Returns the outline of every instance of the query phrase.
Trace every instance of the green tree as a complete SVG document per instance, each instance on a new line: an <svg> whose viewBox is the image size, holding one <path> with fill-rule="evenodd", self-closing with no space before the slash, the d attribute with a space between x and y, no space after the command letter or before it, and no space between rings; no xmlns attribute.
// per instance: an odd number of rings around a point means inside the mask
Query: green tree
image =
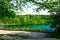
<svg viewBox="0 0 60 40"><path fill-rule="evenodd" d="M0 0L0 18L4 19L2 18L6 17L10 17L8 18L12 17L16 16L15 15L14 11L10 9L12 9L12 3L11 5L10 0Z"/></svg>
<svg viewBox="0 0 60 40"><path fill-rule="evenodd" d="M20 0L20 6L19 3L18 5L19 2L17 0L15 1L18 2L17 4L17 7L19 5L20 7L20 10L24 9L22 7L28 6L27 2L28 3L29 3L37 6L36 11L40 11L41 9L45 10L46 9L50 10L48 11L51 12L53 14L52 12L56 12L58 8L58 10L60 10L59 6L60 8L60 4L59 0L39 0L41 1L37 0Z"/></svg>

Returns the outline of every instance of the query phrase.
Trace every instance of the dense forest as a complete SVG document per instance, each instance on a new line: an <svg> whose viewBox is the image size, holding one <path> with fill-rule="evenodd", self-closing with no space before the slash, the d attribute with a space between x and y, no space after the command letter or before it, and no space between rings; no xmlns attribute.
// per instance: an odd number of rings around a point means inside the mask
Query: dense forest
<svg viewBox="0 0 60 40"><path fill-rule="evenodd" d="M42 24L47 25L51 23L50 19L50 15L16 15L18 16L15 16L15 18L10 17L12 18L5 17L4 19L0 19L0 25L23 25L36 24Z"/></svg>

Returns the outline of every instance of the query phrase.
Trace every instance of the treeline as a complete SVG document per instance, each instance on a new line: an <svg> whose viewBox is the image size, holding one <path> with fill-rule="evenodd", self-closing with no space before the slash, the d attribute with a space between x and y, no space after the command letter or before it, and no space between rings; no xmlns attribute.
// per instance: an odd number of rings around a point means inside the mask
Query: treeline
<svg viewBox="0 0 60 40"><path fill-rule="evenodd" d="M14 17L16 18L10 18L6 17L2 19L0 19L0 25L23 25L36 24L50 24L50 16L48 15L18 15L16 16Z"/></svg>

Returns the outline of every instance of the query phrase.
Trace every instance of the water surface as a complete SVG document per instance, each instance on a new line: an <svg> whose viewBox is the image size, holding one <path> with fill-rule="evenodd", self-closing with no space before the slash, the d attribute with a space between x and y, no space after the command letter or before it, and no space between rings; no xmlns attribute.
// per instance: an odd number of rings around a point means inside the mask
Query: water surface
<svg viewBox="0 0 60 40"><path fill-rule="evenodd" d="M24 25L26 26L20 25L5 25L4 28L26 28L35 29L39 28L40 29L47 30L51 30L51 29L50 25Z"/></svg>

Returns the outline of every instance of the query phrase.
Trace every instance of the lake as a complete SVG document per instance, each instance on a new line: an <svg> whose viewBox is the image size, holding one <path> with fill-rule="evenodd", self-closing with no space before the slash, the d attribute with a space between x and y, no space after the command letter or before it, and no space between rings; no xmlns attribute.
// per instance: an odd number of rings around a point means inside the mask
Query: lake
<svg viewBox="0 0 60 40"><path fill-rule="evenodd" d="M51 30L51 26L49 25L42 25L36 24L38 25L23 25L25 26L21 25L6 25L2 27L5 28L29 28L34 29L39 28L45 30Z"/></svg>

